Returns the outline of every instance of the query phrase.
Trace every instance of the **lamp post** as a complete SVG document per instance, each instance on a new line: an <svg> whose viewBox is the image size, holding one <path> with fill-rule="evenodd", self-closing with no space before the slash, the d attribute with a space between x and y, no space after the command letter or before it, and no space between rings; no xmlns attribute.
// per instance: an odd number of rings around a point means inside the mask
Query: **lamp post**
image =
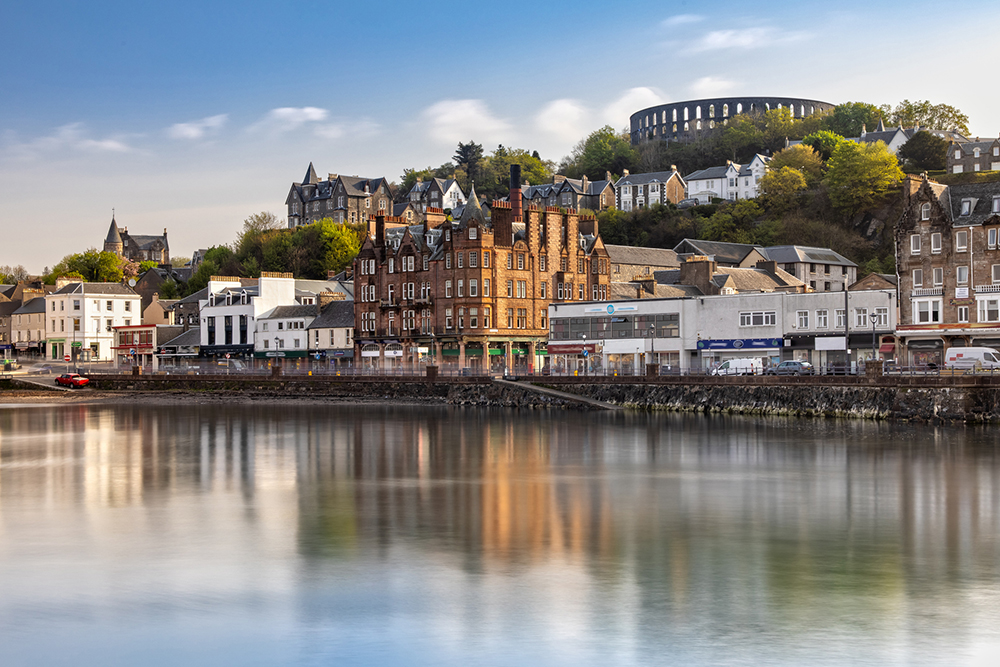
<svg viewBox="0 0 1000 667"><path fill-rule="evenodd" d="M584 373L586 377L588 370L588 358L589 352L588 352L586 340L587 340L587 335L582 333L583 345L584 367Z"/></svg>

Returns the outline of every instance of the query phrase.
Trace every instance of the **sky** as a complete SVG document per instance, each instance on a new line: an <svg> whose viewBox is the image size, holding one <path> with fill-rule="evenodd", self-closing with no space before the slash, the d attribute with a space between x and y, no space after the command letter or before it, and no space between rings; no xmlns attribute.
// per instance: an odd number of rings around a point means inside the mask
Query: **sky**
<svg viewBox="0 0 1000 667"><path fill-rule="evenodd" d="M1000 122L993 103L991 61L982 40L968 38L1000 20L1000 5L992 1L940 3L843 0L837 3L715 2L666 1L545 3L511 0L505 3L378 3L242 1L148 3L56 0L46 3L0 0L0 265L22 265L35 274L70 254L102 245L114 210L117 223L137 234L156 234L166 227L172 256L189 257L195 249L233 242L247 216L266 210L283 217L290 183L301 180L311 161L322 177L329 172L400 180L404 169L441 165L451 159L458 141L477 141L489 152L499 144L536 151L558 163L584 136L606 124L625 129L633 112L658 103L727 95L752 95L895 104L904 99L952 104L969 115L972 135L998 137Z"/></svg>

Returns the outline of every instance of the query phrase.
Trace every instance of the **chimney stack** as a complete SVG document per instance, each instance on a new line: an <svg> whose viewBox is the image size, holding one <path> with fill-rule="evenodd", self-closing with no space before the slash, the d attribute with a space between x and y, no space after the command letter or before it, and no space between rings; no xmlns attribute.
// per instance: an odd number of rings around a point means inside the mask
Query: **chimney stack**
<svg viewBox="0 0 1000 667"><path fill-rule="evenodd" d="M520 187L521 177L521 166L513 163L510 167L510 200L512 221L520 221L523 214L521 185Z"/></svg>

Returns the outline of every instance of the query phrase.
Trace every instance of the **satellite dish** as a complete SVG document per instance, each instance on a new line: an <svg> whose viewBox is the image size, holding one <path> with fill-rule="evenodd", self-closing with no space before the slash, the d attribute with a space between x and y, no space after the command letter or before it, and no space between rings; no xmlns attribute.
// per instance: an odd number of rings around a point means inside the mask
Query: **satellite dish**
<svg viewBox="0 0 1000 667"><path fill-rule="evenodd" d="M130 278L128 282L128 284L130 287L134 287L135 286L137 282L135 278Z"/></svg>

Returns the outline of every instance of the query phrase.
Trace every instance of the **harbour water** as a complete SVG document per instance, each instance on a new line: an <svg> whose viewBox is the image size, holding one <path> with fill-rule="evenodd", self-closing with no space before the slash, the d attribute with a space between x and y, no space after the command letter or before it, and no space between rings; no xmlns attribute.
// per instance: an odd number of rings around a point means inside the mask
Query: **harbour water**
<svg viewBox="0 0 1000 667"><path fill-rule="evenodd" d="M200 405L112 405L0 406L0 665L286 665L372 664L581 665L672 664L697 665L994 665L1000 658L1000 463L994 429L848 421L461 409L438 407L220 403Z"/></svg>

